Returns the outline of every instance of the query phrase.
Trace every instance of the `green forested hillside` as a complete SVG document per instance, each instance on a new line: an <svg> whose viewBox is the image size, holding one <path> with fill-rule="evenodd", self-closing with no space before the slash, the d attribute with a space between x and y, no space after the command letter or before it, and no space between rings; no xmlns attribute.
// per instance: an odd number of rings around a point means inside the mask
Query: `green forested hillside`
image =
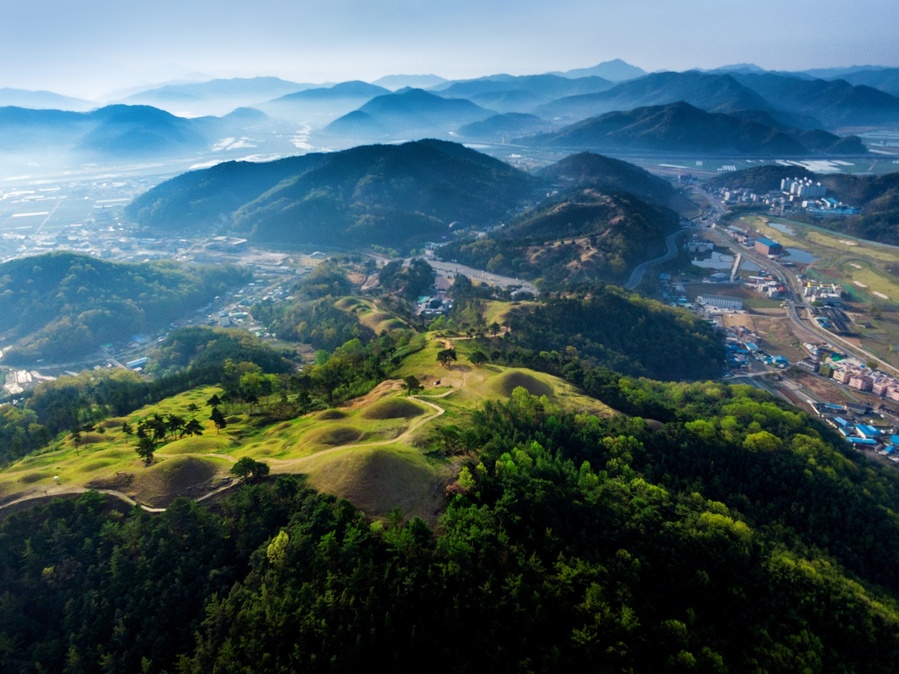
<svg viewBox="0 0 899 674"><path fill-rule="evenodd" d="M503 227L495 229L484 237L454 241L439 250L440 259L452 260L497 273L538 280L544 289L556 288L565 283L601 280L621 282L631 267L664 250L664 238L678 227L678 215L667 207L654 205L627 193L618 193L614 197L592 188L580 189L567 190L542 202Z"/></svg>
<svg viewBox="0 0 899 674"><path fill-rule="evenodd" d="M13 515L0 524L0 571L5 593L0 608L0 666L5 671L351 672L359 669L449 672L585 671L618 672L890 672L899 653L899 576L896 572L898 477L837 449L829 432L801 413L789 411L756 389L718 384L665 385L619 380L622 401L636 409L656 398L674 414L655 432L640 419L567 414L519 388L507 403L488 403L465 427L472 448L435 531L417 519L404 523L401 514L373 524L348 504L307 491L294 477L244 487L213 510L183 499L160 515L112 510L105 497L92 494Z"/></svg>
<svg viewBox="0 0 899 674"><path fill-rule="evenodd" d="M539 303L525 305L511 311L506 320L511 332L504 342L506 346L523 347L529 352L554 351L563 352L572 346L581 359L627 374L667 380L717 378L720 374L724 360L724 350L720 335L705 321L685 311L670 308L657 301L645 299L612 286L598 286L589 292L567 297L550 297Z"/></svg>
<svg viewBox="0 0 899 674"><path fill-rule="evenodd" d="M531 177L506 164L456 144L428 139L396 146L380 145L359 147L326 155L313 155L267 164L235 164L182 175L149 191L130 204L126 212L140 225L157 229L224 223L237 233L268 243L305 243L351 247L376 244L404 250L448 235L453 221L469 227L493 223L529 195L535 184Z"/></svg>
<svg viewBox="0 0 899 674"><path fill-rule="evenodd" d="M229 287L248 280L247 273L231 267L186 266L171 262L152 262L141 264L113 263L65 251L15 260L0 265L0 315L4 316L3 336L15 345L4 357L12 363L40 358L65 359L80 356L106 342L124 339L132 335L164 326L190 310L198 308Z"/></svg>
<svg viewBox="0 0 899 674"><path fill-rule="evenodd" d="M641 199L663 205L678 211L695 207L684 197L675 190L671 183L633 164L617 159L589 152L583 152L570 156L543 169L538 173L542 177L568 184L574 184L586 187L591 187L608 194L629 193Z"/></svg>

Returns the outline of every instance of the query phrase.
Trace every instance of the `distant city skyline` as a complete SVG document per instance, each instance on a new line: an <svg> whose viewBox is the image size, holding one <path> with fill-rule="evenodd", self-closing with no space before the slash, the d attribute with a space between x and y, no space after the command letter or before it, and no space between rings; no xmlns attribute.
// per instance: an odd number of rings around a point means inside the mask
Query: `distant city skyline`
<svg viewBox="0 0 899 674"><path fill-rule="evenodd" d="M442 4L428 0L335 0L325 3L278 0L196 0L187 3L164 0L136 5L115 0L87 0L83 3L0 1L0 87L49 90L93 100L119 89L187 77L245 77L272 75L299 82L373 81L390 74L435 74L449 79L470 78L503 72L515 75L582 68L618 58L649 71L715 67L748 62L773 71L861 65L899 66L899 51L895 47L896 11L893 0L864 0L855 4L799 0L788 3L765 0L747 4L717 0L630 0L588 4L573 0L521 0L513 5L470 0Z"/></svg>

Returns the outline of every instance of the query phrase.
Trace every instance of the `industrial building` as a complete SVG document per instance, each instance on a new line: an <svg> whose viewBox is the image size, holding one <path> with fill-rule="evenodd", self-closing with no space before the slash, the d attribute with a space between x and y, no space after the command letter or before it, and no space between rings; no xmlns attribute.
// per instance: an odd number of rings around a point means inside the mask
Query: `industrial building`
<svg viewBox="0 0 899 674"><path fill-rule="evenodd" d="M783 254L783 248L781 244L771 239L764 237L760 237L755 242L754 250L757 252L764 255L770 255L775 256Z"/></svg>
<svg viewBox="0 0 899 674"><path fill-rule="evenodd" d="M713 306L726 309L735 310L742 310L743 306L743 298L724 296L711 295L707 296L699 296L696 298L696 302L707 306Z"/></svg>

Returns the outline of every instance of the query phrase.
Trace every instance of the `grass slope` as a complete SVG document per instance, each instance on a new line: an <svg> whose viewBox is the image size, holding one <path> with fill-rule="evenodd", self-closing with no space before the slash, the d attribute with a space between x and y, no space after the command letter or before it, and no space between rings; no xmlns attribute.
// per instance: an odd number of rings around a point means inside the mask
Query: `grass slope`
<svg viewBox="0 0 899 674"><path fill-rule="evenodd" d="M598 401L580 395L573 387L551 376L529 370L488 365L475 368L468 360L469 343L429 335L424 349L407 357L392 379L344 407L311 413L302 417L260 427L258 418L236 410L223 409L230 422L220 433L213 427L205 401L220 390L214 387L198 388L102 424L104 432L84 433L77 447L69 435L62 436L41 452L30 455L0 471L0 505L25 497L36 498L91 488L114 490L148 506L165 507L179 494L198 498L231 483L230 466L245 455L268 463L273 474L303 473L316 488L348 499L375 518L396 509L431 520L442 506L444 489L457 470L458 459L432 455L430 438L440 425L458 422L486 400L507 400L518 385L565 408L604 415L615 413ZM134 450L135 440L122 432L122 422L135 423L153 414L193 417L204 424L204 435L172 441L158 448L153 465L145 466ZM415 399L402 395L402 377L416 376L425 388ZM445 367L437 361L437 352L450 345L457 349L459 360Z"/></svg>

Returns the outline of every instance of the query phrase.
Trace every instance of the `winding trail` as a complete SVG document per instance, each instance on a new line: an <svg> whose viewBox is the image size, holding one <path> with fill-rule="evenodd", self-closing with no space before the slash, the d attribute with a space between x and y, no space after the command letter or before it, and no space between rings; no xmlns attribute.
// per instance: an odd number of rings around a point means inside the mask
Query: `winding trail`
<svg viewBox="0 0 899 674"><path fill-rule="evenodd" d="M425 424L434 421L447 411L435 403L417 396L409 397L432 409L435 413L414 419L400 435L391 439L340 445L305 456L292 459L269 459L273 473L288 473L320 457L348 449L365 448L390 445L407 441L413 433ZM131 506L137 506L147 513L164 513L166 508L149 506L136 500L123 492L111 489L91 489L80 486L67 486L48 490L44 492L34 492L0 505L0 517L5 510L17 509L27 503L67 496L71 496L94 491L114 497ZM241 484L238 480L233 479L219 487L194 499L198 501L204 501ZM181 454L177 456L191 456L199 458L214 456L225 459L233 463L237 460L230 455L216 454ZM427 397L434 398L444 398L458 390L454 388L441 394Z"/></svg>
<svg viewBox="0 0 899 674"><path fill-rule="evenodd" d="M406 430L395 438L368 442L346 444L315 452L309 455L292 459L269 459L274 470L276 466L282 470L275 472L292 472L284 469L296 468L320 457L349 449L365 448L390 445L404 442L421 426L434 420L445 413L445 409L436 404L416 396L409 397L435 410L435 414L414 419ZM456 390L449 391L433 398L445 397Z"/></svg>

